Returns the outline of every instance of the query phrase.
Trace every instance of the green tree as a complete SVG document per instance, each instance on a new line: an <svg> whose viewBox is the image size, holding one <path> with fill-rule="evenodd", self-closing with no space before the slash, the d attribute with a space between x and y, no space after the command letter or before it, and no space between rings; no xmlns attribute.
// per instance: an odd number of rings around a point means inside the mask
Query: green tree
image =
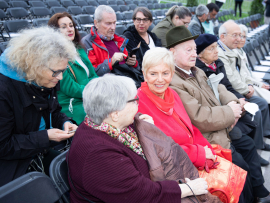
<svg viewBox="0 0 270 203"><path fill-rule="evenodd" d="M252 4L251 5L249 15L252 15L260 13L263 17L264 13L264 6L262 4L262 0L253 0Z"/></svg>
<svg viewBox="0 0 270 203"><path fill-rule="evenodd" d="M198 1L196 0L187 0L187 5L185 6L189 7L198 6Z"/></svg>

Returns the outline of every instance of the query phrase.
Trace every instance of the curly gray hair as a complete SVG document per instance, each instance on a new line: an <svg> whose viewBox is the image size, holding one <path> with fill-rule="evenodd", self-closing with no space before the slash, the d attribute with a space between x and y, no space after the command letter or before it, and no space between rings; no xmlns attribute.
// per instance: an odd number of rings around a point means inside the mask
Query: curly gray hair
<svg viewBox="0 0 270 203"><path fill-rule="evenodd" d="M76 50L72 42L65 37L60 32L48 27L41 27L39 28L27 29L20 32L20 35L11 39L8 45L7 55L7 59L8 59L12 68L17 69L18 73L25 74L25 79L29 82L36 82L39 86L39 82L42 77L42 72L46 69L52 67L53 64L56 64L64 60L74 61L77 55Z"/></svg>

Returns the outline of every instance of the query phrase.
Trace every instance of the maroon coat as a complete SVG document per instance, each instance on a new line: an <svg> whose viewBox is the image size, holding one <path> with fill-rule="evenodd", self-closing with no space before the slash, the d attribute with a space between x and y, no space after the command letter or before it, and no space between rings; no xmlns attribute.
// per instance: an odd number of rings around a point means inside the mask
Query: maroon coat
<svg viewBox="0 0 270 203"><path fill-rule="evenodd" d="M87 198L95 202L118 203L134 203L152 203L166 202L175 203L181 203L181 191L176 181L170 181L154 182L150 180L149 169L146 161L141 157L118 141L112 138L105 133L91 128L82 123L77 130L72 143L69 155L69 165L71 177L76 188L79 192ZM76 193L76 192L71 185L71 202L87 202Z"/></svg>

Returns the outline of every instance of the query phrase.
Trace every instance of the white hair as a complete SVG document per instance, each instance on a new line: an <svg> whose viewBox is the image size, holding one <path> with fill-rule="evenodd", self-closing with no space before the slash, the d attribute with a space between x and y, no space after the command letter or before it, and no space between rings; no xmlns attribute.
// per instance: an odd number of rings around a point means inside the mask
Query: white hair
<svg viewBox="0 0 270 203"><path fill-rule="evenodd" d="M94 16L94 20L98 20L96 21L98 22L102 21L103 14L104 12L109 13L115 13L115 12L110 6L104 5L99 5L95 10Z"/></svg>
<svg viewBox="0 0 270 203"><path fill-rule="evenodd" d="M128 100L135 98L137 91L134 81L130 78L123 76L118 76L111 74L106 74L102 77L96 78L91 80L86 86L83 91L83 103L84 109L87 115L92 119L94 123L100 125L106 117L108 117L111 112L120 111L124 109Z"/></svg>
<svg viewBox="0 0 270 203"><path fill-rule="evenodd" d="M154 49L149 49L145 54L143 58L142 67L142 71L146 74L149 68L157 66L163 63L167 64L170 68L173 73L175 69L173 54L170 51L163 47L157 47Z"/></svg>
<svg viewBox="0 0 270 203"><path fill-rule="evenodd" d="M248 29L245 25L241 24L239 24L239 28L240 27L242 34L244 32L247 36L248 33Z"/></svg>
<svg viewBox="0 0 270 203"><path fill-rule="evenodd" d="M220 26L219 31L219 39L222 34L227 34L227 32L226 25L231 23L235 23L235 21L230 19L231 20L228 20Z"/></svg>
<svg viewBox="0 0 270 203"><path fill-rule="evenodd" d="M208 14L209 12L209 8L208 10L207 6L200 4L198 7L197 5L196 12L195 11L196 15L200 17L201 16L204 14Z"/></svg>

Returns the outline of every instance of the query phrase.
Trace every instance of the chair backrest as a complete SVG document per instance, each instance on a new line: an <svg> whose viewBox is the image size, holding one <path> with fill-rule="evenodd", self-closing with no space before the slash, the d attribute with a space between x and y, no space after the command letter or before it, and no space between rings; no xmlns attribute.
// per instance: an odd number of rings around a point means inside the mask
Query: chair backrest
<svg viewBox="0 0 270 203"><path fill-rule="evenodd" d="M15 8L18 7L25 8L25 9L29 7L27 3L23 1L11 1L10 3L11 7Z"/></svg>
<svg viewBox="0 0 270 203"><path fill-rule="evenodd" d="M147 8L150 10L154 9L154 5L152 4L147 4Z"/></svg>
<svg viewBox="0 0 270 203"><path fill-rule="evenodd" d="M88 14L93 16L96 8L93 6L84 6L82 7L84 14Z"/></svg>
<svg viewBox="0 0 270 203"><path fill-rule="evenodd" d="M86 31L79 31L79 33L81 37L82 38L88 34Z"/></svg>
<svg viewBox="0 0 270 203"><path fill-rule="evenodd" d="M122 12L129 11L129 6L125 5L121 5L119 6L120 8L121 13Z"/></svg>
<svg viewBox="0 0 270 203"><path fill-rule="evenodd" d="M124 25L116 25L115 32L116 33L120 35L122 35L125 30L126 30L126 26Z"/></svg>
<svg viewBox="0 0 270 203"><path fill-rule="evenodd" d="M8 18L4 11L1 9L0 10L0 19L3 20Z"/></svg>
<svg viewBox="0 0 270 203"><path fill-rule="evenodd" d="M94 23L94 21L92 17L89 15L84 14L76 16L77 19L79 24L82 25L90 25Z"/></svg>
<svg viewBox="0 0 270 203"><path fill-rule="evenodd" d="M5 9L9 8L9 6L7 2L5 1L0 1L0 9Z"/></svg>
<svg viewBox="0 0 270 203"><path fill-rule="evenodd" d="M7 14L12 17L15 18L24 18L29 16L29 14L26 9L22 8L8 8L7 10Z"/></svg>
<svg viewBox="0 0 270 203"><path fill-rule="evenodd" d="M30 6L33 7L46 7L46 6L43 2L39 1L29 1Z"/></svg>
<svg viewBox="0 0 270 203"><path fill-rule="evenodd" d="M59 13L68 12L66 8L62 7L52 7L51 10L52 14L54 14Z"/></svg>
<svg viewBox="0 0 270 203"><path fill-rule="evenodd" d="M160 4L161 9L165 9L166 7L167 6L163 3Z"/></svg>
<svg viewBox="0 0 270 203"><path fill-rule="evenodd" d="M77 6L69 6L68 8L68 12L72 15L76 15L83 14L83 11L81 7Z"/></svg>
<svg viewBox="0 0 270 203"><path fill-rule="evenodd" d="M0 45L0 55L4 52L9 42L1 42Z"/></svg>
<svg viewBox="0 0 270 203"><path fill-rule="evenodd" d="M117 22L118 21L123 21L124 19L124 15L123 17L122 13L116 13Z"/></svg>
<svg viewBox="0 0 270 203"><path fill-rule="evenodd" d="M125 1L126 5L133 4L134 4L133 1L127 0Z"/></svg>
<svg viewBox="0 0 270 203"><path fill-rule="evenodd" d="M155 10L156 9L160 9L161 8L160 4L156 3L154 5Z"/></svg>
<svg viewBox="0 0 270 203"><path fill-rule="evenodd" d="M68 168L66 160L66 155L68 151L65 151L53 159L53 161L51 162L49 171L51 179L52 179L57 189L58 194L59 194L64 201L67 202L68 200L67 196L65 194L70 191L70 189L68 181Z"/></svg>
<svg viewBox="0 0 270 203"><path fill-rule="evenodd" d="M30 11L33 17L40 17L49 16L51 15L51 11L47 8L41 7L34 7L30 8Z"/></svg>
<svg viewBox="0 0 270 203"><path fill-rule="evenodd" d="M133 3L137 5L139 4L139 1L138 0L134 0Z"/></svg>
<svg viewBox="0 0 270 203"><path fill-rule="evenodd" d="M61 3L63 6L67 8L67 7L72 6L76 6L76 5L73 1L69 0L62 0Z"/></svg>
<svg viewBox="0 0 270 203"><path fill-rule="evenodd" d="M49 8L54 7L61 7L61 5L58 1L54 0L50 0L45 2L47 3L47 4Z"/></svg>
<svg viewBox="0 0 270 203"><path fill-rule="evenodd" d="M120 0L118 0L117 3L117 5L125 5L125 2Z"/></svg>
<svg viewBox="0 0 270 203"><path fill-rule="evenodd" d="M0 188L0 202L15 203L20 203L24 202L31 203L53 203L59 200L60 196L55 189L52 181L49 177L42 173L36 172L32 172L24 175L1 187Z"/></svg>
<svg viewBox="0 0 270 203"><path fill-rule="evenodd" d="M39 19L33 19L33 25L36 27L46 26L47 25L50 18L41 18Z"/></svg>
<svg viewBox="0 0 270 203"><path fill-rule="evenodd" d="M111 9L112 7L115 12L119 12L120 10L119 6L117 5L110 5Z"/></svg>
<svg viewBox="0 0 270 203"><path fill-rule="evenodd" d="M99 2L98 4L95 0L87 0L88 4L88 5L97 7L98 5L99 7Z"/></svg>
<svg viewBox="0 0 270 203"><path fill-rule="evenodd" d="M127 12L123 13L125 20L132 20L132 18L133 12Z"/></svg>
<svg viewBox="0 0 270 203"><path fill-rule="evenodd" d="M82 0L75 0L75 2L78 6L83 7L83 6L87 6L88 4L86 1Z"/></svg>
<svg viewBox="0 0 270 203"><path fill-rule="evenodd" d="M154 22L151 22L153 23L149 26L148 31L149 29L150 33L155 26Z"/></svg>
<svg viewBox="0 0 270 203"><path fill-rule="evenodd" d="M100 0L98 1L100 5L108 5L108 4L107 0Z"/></svg>
<svg viewBox="0 0 270 203"><path fill-rule="evenodd" d="M117 2L114 0L110 0L108 1L108 5L111 5L109 6L113 5L117 5Z"/></svg>
<svg viewBox="0 0 270 203"><path fill-rule="evenodd" d="M130 10L135 10L137 6L138 5L133 4L129 4L131 5L128 5Z"/></svg>

